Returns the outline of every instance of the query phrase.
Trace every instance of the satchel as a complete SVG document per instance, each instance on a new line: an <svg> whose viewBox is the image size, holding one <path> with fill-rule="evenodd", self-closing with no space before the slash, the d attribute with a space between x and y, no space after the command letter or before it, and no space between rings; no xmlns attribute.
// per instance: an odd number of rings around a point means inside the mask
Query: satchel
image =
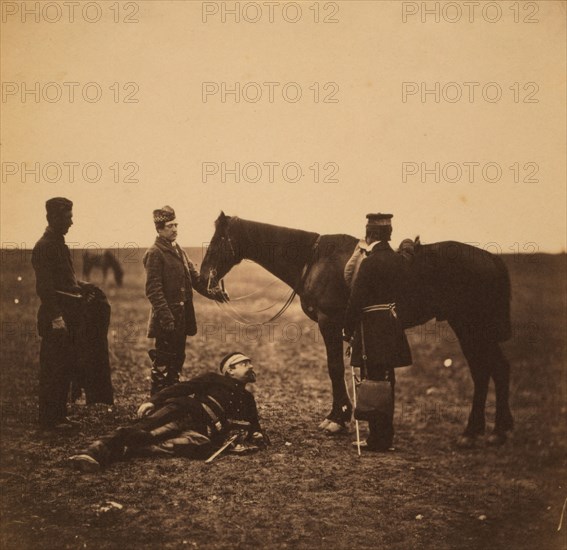
<svg viewBox="0 0 567 550"><path fill-rule="evenodd" d="M377 415L382 414L392 416L392 410L393 402L390 383L387 381L378 381L363 379L357 386L356 405L353 417L357 420L364 420L366 421L375 419Z"/></svg>

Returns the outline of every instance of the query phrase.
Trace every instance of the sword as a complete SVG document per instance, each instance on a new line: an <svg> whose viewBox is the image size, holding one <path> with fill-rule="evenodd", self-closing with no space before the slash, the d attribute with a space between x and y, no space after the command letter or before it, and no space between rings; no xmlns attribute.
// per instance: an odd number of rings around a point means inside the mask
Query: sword
<svg viewBox="0 0 567 550"><path fill-rule="evenodd" d="M205 462L206 463L210 463L225 450L233 443L237 440L240 435L239 432L228 439L223 445L223 446L213 453Z"/></svg>
<svg viewBox="0 0 567 550"><path fill-rule="evenodd" d="M356 436L357 448L358 456L361 456L361 447L360 436L359 421L355 419ZM355 375L354 366L351 365L352 380L353 386L353 401L354 407L356 410L356 379Z"/></svg>

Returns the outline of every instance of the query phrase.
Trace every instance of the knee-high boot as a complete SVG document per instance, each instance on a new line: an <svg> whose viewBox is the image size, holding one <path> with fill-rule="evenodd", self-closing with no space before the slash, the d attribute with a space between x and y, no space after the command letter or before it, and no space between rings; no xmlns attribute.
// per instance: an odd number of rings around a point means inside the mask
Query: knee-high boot
<svg viewBox="0 0 567 550"><path fill-rule="evenodd" d="M179 374L176 376L171 374L176 370L175 364L176 355L165 351L152 349L148 353L152 362L151 373L151 386L150 393L152 396L162 390L167 386L172 384L174 379L179 380Z"/></svg>

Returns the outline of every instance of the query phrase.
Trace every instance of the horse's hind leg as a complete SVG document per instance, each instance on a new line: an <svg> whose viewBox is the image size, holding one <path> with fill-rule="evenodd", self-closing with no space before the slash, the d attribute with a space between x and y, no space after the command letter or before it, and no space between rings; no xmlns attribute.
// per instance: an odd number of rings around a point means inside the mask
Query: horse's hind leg
<svg viewBox="0 0 567 550"><path fill-rule="evenodd" d="M345 423L350 421L352 413L352 406L347 392L344 374L343 347L343 342L341 336L341 329L339 324L326 319L323 320L319 319L319 327L325 343L327 354L328 370L332 385L333 399L332 410L319 427L327 433L332 434L346 432L346 427Z"/></svg>
<svg viewBox="0 0 567 550"><path fill-rule="evenodd" d="M488 442L491 444L502 444L506 439L506 432L513 430L514 421L510 410L509 403L510 365L498 343L489 343L488 345L490 358L492 367L491 374L495 384L496 406L494 433L489 437Z"/></svg>
<svg viewBox="0 0 567 550"><path fill-rule="evenodd" d="M463 353L468 363L474 385L474 390L472 406L467 425L458 443L462 447L469 447L473 445L476 437L483 434L485 430L485 408L491 371L489 360L489 355L486 351L484 342L481 342L471 337L467 330L459 330L455 330L459 339Z"/></svg>

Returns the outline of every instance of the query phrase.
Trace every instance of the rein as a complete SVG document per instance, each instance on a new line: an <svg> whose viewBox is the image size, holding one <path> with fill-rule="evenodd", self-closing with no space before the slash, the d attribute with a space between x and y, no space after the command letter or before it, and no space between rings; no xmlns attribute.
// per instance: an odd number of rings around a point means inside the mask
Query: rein
<svg viewBox="0 0 567 550"><path fill-rule="evenodd" d="M314 261L321 237L320 234L313 245L310 258L304 266L298 284L294 287L292 289L284 304L279 311L274 314L270 319L261 323L255 323L241 315L230 302L223 302L223 304L229 308L235 314L236 318L231 315L225 310L226 313L237 322L242 322L245 324L257 324L266 325L280 318L292 303L295 297L302 288L306 280ZM272 308L278 302L274 302L271 306L258 310L258 312L265 311ZM220 309L224 308L219 302L215 302ZM232 244L229 237L227 237L232 250L233 252ZM221 279L222 287L224 291L224 284ZM254 292L248 295L248 297L256 293ZM209 277L209 286L210 284L211 277ZM271 286L272 282L267 287Z"/></svg>

